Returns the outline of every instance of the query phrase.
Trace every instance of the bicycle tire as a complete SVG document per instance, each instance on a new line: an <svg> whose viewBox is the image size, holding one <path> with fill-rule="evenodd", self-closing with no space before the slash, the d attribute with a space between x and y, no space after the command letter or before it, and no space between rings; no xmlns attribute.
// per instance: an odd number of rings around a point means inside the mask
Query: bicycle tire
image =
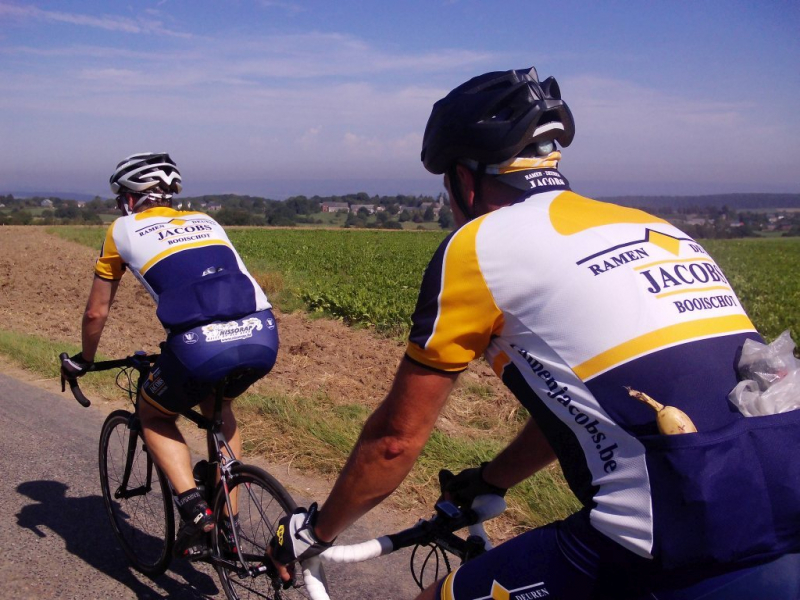
<svg viewBox="0 0 800 600"><path fill-rule="evenodd" d="M156 577L164 573L169 565L175 537L175 524L171 489L165 476L152 461L145 448L142 435L132 414L124 410L117 410L108 416L102 428L99 447L99 459L100 481L105 505L113 531L122 549L131 563L137 570L150 577ZM123 481L129 447L132 437L134 444L130 474L126 490L138 489L140 493L126 498L116 494Z"/></svg>
<svg viewBox="0 0 800 600"><path fill-rule="evenodd" d="M245 557L263 557L266 561L266 551L280 518L293 512L297 506L290 494L273 476L258 467L247 465L238 465L233 468L232 477L228 485L230 491L238 489L238 508L241 551ZM242 578L222 565L217 565L217 570L224 592L229 600L242 600L254 598L296 599L309 597L305 591L302 577L299 573L295 586L283 590L279 582L266 573L253 577ZM217 523L212 536L212 549L215 554L238 561L238 553L230 553L219 533L219 524L228 518L225 512L225 495L221 485L216 488L214 500L214 512Z"/></svg>

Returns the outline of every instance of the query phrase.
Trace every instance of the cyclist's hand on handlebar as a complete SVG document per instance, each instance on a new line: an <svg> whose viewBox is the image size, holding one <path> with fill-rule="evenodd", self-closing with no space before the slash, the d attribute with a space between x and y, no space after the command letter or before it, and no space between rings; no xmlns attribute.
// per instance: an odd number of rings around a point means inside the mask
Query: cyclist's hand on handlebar
<svg viewBox="0 0 800 600"><path fill-rule="evenodd" d="M61 365L61 371L63 376L67 379L75 379L84 375L94 362L90 361L87 361L80 352L79 353L71 357L63 359Z"/></svg>
<svg viewBox="0 0 800 600"><path fill-rule="evenodd" d="M318 511L317 504L313 503L308 509L302 508L296 509L293 514L282 517L279 521L275 536L270 540L269 556L278 567L281 577L285 581L291 581L293 577L289 569L284 567L296 561L301 561L320 554L333 544L318 539L314 531Z"/></svg>
<svg viewBox="0 0 800 600"><path fill-rule="evenodd" d="M485 467L488 463L484 462L478 467L466 469L455 475L447 470L440 471L439 476L440 485L442 492L442 499L450 500L463 509L471 507L474 499L478 496L492 494L504 497L508 490L493 485L485 481L482 474Z"/></svg>

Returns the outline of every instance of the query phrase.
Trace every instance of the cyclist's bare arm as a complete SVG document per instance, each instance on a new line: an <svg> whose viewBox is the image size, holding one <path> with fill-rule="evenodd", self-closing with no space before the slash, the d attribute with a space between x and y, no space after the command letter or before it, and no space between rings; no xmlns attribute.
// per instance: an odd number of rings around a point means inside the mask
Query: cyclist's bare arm
<svg viewBox="0 0 800 600"><path fill-rule="evenodd" d="M82 352L84 359L90 362L94 360L98 345L109 314L109 311L119 285L119 281L106 280L95 276L92 285L82 321Z"/></svg>
<svg viewBox="0 0 800 600"><path fill-rule="evenodd" d="M404 359L401 363L390 391L383 402L368 419L356 445L319 514L316 530L321 540L329 541L393 492L408 474L428 439L458 375L430 370Z"/></svg>
<svg viewBox="0 0 800 600"><path fill-rule="evenodd" d="M515 439L486 466L481 474L486 482L501 488L507 489L526 479L555 460L555 454L535 421L531 417Z"/></svg>

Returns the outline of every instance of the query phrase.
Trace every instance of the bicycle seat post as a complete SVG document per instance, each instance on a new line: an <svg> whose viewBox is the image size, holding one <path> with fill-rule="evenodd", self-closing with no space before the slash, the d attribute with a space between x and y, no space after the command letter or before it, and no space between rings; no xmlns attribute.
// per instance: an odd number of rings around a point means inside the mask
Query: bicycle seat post
<svg viewBox="0 0 800 600"><path fill-rule="evenodd" d="M213 414L209 424L208 435L208 446L210 459L217 462L221 462L222 456L222 449L228 447L222 431L223 422L222 417L222 408L224 400L224 391L226 386L227 378L225 378L216 385L214 390L215 400Z"/></svg>

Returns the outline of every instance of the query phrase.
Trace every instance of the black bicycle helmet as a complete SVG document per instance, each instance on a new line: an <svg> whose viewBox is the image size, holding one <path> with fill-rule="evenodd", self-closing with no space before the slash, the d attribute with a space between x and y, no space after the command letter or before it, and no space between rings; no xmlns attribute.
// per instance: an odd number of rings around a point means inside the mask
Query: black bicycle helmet
<svg viewBox="0 0 800 600"><path fill-rule="evenodd" d="M112 192L118 194L129 192L140 194L155 191L167 194L177 194L182 190L182 182L180 173L175 163L167 153L139 153L128 157L120 162L117 166L109 181Z"/></svg>
<svg viewBox="0 0 800 600"><path fill-rule="evenodd" d="M434 105L424 135L421 156L425 168L433 174L441 174L461 159L471 159L483 164L497 164L513 158L533 142L545 138L557 141L563 147L569 146L574 137L575 128L571 111L561 98L560 89L553 76L540 83L535 67L529 69L491 72L476 77L459 86Z"/></svg>

